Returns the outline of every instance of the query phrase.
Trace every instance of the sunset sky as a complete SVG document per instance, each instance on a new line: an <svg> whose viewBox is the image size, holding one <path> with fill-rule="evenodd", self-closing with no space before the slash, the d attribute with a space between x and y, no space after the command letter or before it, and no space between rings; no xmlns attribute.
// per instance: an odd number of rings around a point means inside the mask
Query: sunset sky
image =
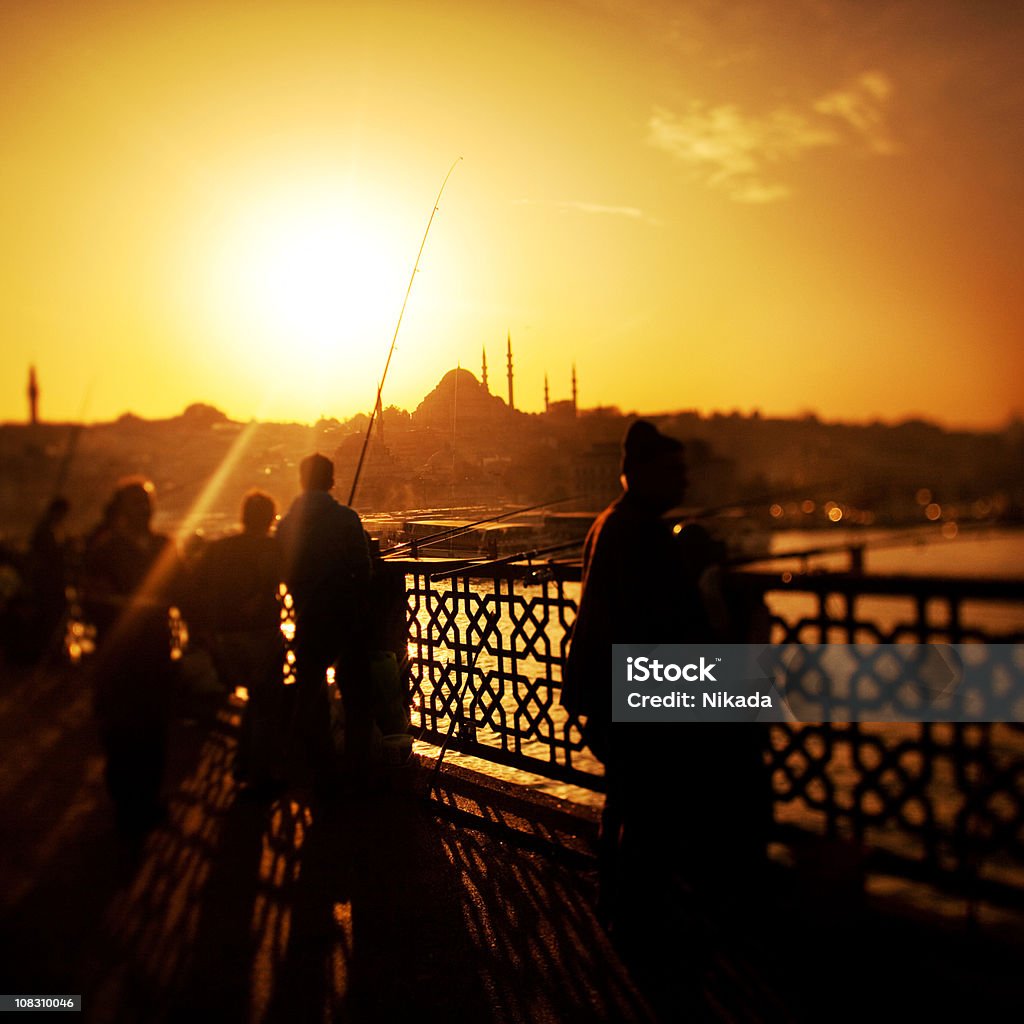
<svg viewBox="0 0 1024 1024"><path fill-rule="evenodd" d="M581 403L649 412L686 408L895 420L918 414L953 425L999 426L1024 409L1024 260L1024 5L1000 0L873 2L824 0L528 3L82 3L0 1L0 420L24 419L27 366L38 366L44 419L108 420L128 410L150 417L175 415L194 400L213 403L235 418L312 419L369 411L423 229L445 172L461 156L434 221L401 331L383 401L411 409L456 362L476 373L486 344L493 391L505 395L504 338L512 333L518 407L539 411L547 371L553 399L568 397L571 366L577 364Z"/></svg>

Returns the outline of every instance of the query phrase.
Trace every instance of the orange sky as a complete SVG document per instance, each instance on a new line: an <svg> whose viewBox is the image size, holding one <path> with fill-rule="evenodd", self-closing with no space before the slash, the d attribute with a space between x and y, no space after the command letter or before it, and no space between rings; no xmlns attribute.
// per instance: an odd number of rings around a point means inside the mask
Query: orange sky
<svg viewBox="0 0 1024 1024"><path fill-rule="evenodd" d="M238 418L312 419L368 411L431 203L452 160L462 155L429 236L384 398L411 409L457 361L476 372L486 344L493 390L504 395L504 338L512 330L519 407L541 409L545 370L555 398L567 397L572 362L578 365L581 405L616 404L629 411L761 409L771 415L814 410L827 419L927 417L958 425L997 426L1022 407L1024 87L1024 13L1018 5L989 3L740 2L432 4L172 3L134 5L0 2L0 176L0 419L23 419L27 364L38 364L44 419L169 416L200 399Z"/></svg>

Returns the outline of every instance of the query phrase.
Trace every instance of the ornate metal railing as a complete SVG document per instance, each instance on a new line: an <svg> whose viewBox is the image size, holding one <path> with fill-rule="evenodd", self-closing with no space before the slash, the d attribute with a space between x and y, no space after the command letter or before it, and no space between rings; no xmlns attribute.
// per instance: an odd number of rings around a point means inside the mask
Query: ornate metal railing
<svg viewBox="0 0 1024 1024"><path fill-rule="evenodd" d="M773 725L769 755L779 837L795 839L813 832L848 841L885 869L981 894L1024 899L1024 726L1005 724L909 724ZM413 726L427 739L488 760L596 790L603 789L600 765L587 751L577 723L558 705L563 664L579 591L579 567L502 565L455 573L458 563L406 561ZM736 581L764 598L772 614L772 640L799 643L1024 642L1024 585L1018 582L951 578L883 577L828 573L806 575L743 573Z"/></svg>
<svg viewBox="0 0 1024 1024"><path fill-rule="evenodd" d="M868 852L876 867L958 888L970 895L1024 899L1024 725L997 723L964 724L906 723L793 725L772 727L770 760L776 804L776 821L783 835L806 829L849 840ZM823 573L794 577L789 574L746 574L741 581L761 592L772 610L773 641L808 643L1021 643L1024 639L1024 586L1019 581Z"/></svg>
<svg viewBox="0 0 1024 1024"><path fill-rule="evenodd" d="M575 596L566 589L580 578L572 569L534 573L529 567L504 565L439 580L431 578L444 571L444 562L406 562L410 669L413 726L422 730L422 738L441 743L451 734L450 747L507 765L598 790L603 788L600 766L587 752L578 726L558 705L562 668L576 609Z"/></svg>

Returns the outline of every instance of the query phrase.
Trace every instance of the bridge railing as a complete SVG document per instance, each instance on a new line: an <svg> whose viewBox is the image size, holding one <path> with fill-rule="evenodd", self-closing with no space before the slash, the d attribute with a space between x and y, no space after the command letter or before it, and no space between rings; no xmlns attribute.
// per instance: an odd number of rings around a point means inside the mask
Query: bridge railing
<svg viewBox="0 0 1024 1024"><path fill-rule="evenodd" d="M814 833L852 842L884 870L1003 900L1024 901L1024 727L1013 724L827 724L772 726L769 757L778 837L795 840ZM398 564L406 571L413 726L423 738L486 760L599 791L603 789L602 768L586 747L577 722L559 706L562 671L579 592L579 567L565 564L480 566L467 575L461 563L411 560ZM1024 585L1016 581L823 573L802 575L746 572L736 579L764 597L772 615L772 641L809 643L1024 642Z"/></svg>
<svg viewBox="0 0 1024 1024"><path fill-rule="evenodd" d="M431 578L444 571L444 562L406 562L413 724L426 740L441 743L451 734L450 747L502 764L597 790L603 790L601 766L587 751L577 723L558 705L563 665L577 606L579 571L568 568L534 570L522 565L482 567L471 575L460 572L441 580Z"/></svg>

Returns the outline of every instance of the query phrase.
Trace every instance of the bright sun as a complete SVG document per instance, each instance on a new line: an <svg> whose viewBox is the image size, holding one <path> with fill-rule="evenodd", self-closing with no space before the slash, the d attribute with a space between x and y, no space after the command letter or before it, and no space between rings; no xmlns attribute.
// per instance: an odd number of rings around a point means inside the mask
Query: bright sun
<svg viewBox="0 0 1024 1024"><path fill-rule="evenodd" d="M349 373L378 372L397 316L409 270L405 239L396 237L393 220L347 201L322 195L278 200L270 204L258 204L244 211L220 245L215 277L216 301L222 323L241 343L249 357L298 360L312 371L331 374L343 365Z"/></svg>

